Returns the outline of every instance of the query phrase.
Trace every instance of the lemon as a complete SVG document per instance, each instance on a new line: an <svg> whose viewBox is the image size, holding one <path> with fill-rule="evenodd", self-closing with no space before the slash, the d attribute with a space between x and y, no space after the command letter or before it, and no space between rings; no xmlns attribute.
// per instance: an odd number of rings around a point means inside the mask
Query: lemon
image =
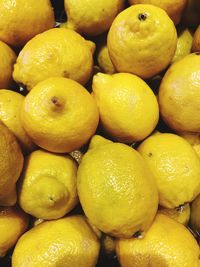
<svg viewBox="0 0 200 267"><path fill-rule="evenodd" d="M22 209L33 216L47 220L60 218L70 211L78 202L76 186L76 179L77 165L71 157L66 155L59 155L40 150L38 150L28 155L22 176L20 179L19 202Z"/></svg>
<svg viewBox="0 0 200 267"><path fill-rule="evenodd" d="M25 97L16 92L4 89L0 90L0 119L10 130L15 135L19 142L24 152L27 153L31 151L35 148L33 143L30 138L26 133L22 125L21 116L21 111L20 113L23 104L24 98Z"/></svg>
<svg viewBox="0 0 200 267"><path fill-rule="evenodd" d="M158 200L157 190L154 179L152 175L141 156L135 150L128 146L120 143L113 143L109 140L106 144L106 140L99 136L94 136L91 141L90 148L84 155L78 168L77 181L77 185L79 198L84 211L90 222L100 230L105 233L115 237L130 237L138 231L143 232L147 230L151 224L157 210Z"/></svg>
<svg viewBox="0 0 200 267"><path fill-rule="evenodd" d="M23 156L19 145L16 140L14 136L9 130L8 128L1 123L0 124L0 206L11 206L15 204L17 196L16 195L16 183L19 177L22 170L23 164Z"/></svg>
<svg viewBox="0 0 200 267"><path fill-rule="evenodd" d="M186 227L165 215L161 214L158 214L151 227L144 238L140 239L135 238L118 240L116 243L117 256L120 262L120 267L143 267L152 266L159 267L163 266L172 267L178 267L183 266L187 267L191 266L194 267L198 267L200 264L199 255L200 257L199 247L195 239Z"/></svg>
<svg viewBox="0 0 200 267"><path fill-rule="evenodd" d="M199 218L200 210L200 195L198 195L196 199L192 202L191 206L191 210L190 225L194 232L195 231L199 236L200 232L200 216Z"/></svg>
<svg viewBox="0 0 200 267"><path fill-rule="evenodd" d="M164 207L169 208L174 208L184 204L184 203L191 202L200 192L200 161L198 156L195 152L190 144L185 140L179 136L174 134L162 133L164 134L154 135L149 137L139 145L138 150L145 160L154 175L156 179L158 189L159 193L159 204Z"/></svg>
<svg viewBox="0 0 200 267"><path fill-rule="evenodd" d="M183 12L187 4L187 0L161 0L163 1L157 0L129 0L129 3L132 4L151 4L159 7L165 10L174 23L177 24L180 22L182 15Z"/></svg>
<svg viewBox="0 0 200 267"><path fill-rule="evenodd" d="M92 73L93 65L93 53L95 49L95 44L90 41L87 41L77 33L68 29L55 28L47 31L36 36L28 42L20 52L15 65L13 75L15 81L26 86L29 91L39 82L44 80L47 78L56 76L70 78L84 84L88 81Z"/></svg>
<svg viewBox="0 0 200 267"><path fill-rule="evenodd" d="M160 107L160 112L165 122L173 129L180 132L200 132L200 118L199 113L200 91L200 56L194 53L186 56L171 66L165 74L160 86L158 98Z"/></svg>
<svg viewBox="0 0 200 267"><path fill-rule="evenodd" d="M186 28L178 31L178 38L176 51L174 56L172 60L172 64L173 63L181 59L187 55L190 54L191 51L193 38L191 33L188 28Z"/></svg>
<svg viewBox="0 0 200 267"><path fill-rule="evenodd" d="M16 60L16 56L13 50L7 45L1 41L0 42L0 63L1 61L0 70L0 89L5 88L11 88L13 84L12 74L13 70L13 67ZM0 15L1 17L1 13Z"/></svg>
<svg viewBox="0 0 200 267"><path fill-rule="evenodd" d="M172 59L176 50L177 42L177 34L175 26L167 14L163 9L152 5L138 4L130 7L119 13L111 25L108 35L108 48L111 59L115 67L118 72L127 72L135 74L145 79L150 78L165 69Z"/></svg>
<svg viewBox="0 0 200 267"><path fill-rule="evenodd" d="M100 120L104 130L114 139L121 142L129 143L141 140L148 136L154 129L158 121L159 115L158 104L155 96L149 86L140 78L132 74L124 73L119 73L111 75L99 73L93 77L93 82L92 87L94 96L98 106L100 115Z"/></svg>
<svg viewBox="0 0 200 267"><path fill-rule="evenodd" d="M185 204L173 209L163 208L161 207L158 211L158 212L170 217L171 218L184 225L187 226L188 223L190 218L190 206L189 204Z"/></svg>
<svg viewBox="0 0 200 267"><path fill-rule="evenodd" d="M184 133L179 133L179 135L188 141L192 146L194 150L195 150L199 157L200 157L200 134L198 133L192 133L182 132Z"/></svg>
<svg viewBox="0 0 200 267"><path fill-rule="evenodd" d="M83 216L72 216L56 220L43 222L24 234L19 240L15 248L12 258L12 267L45 267L49 266L54 267L60 266L65 267L95 267L97 262L100 246L99 241L95 234L91 229Z"/></svg>
<svg viewBox="0 0 200 267"><path fill-rule="evenodd" d="M195 32L193 39L192 47L192 51L195 52L200 52L200 25L199 25Z"/></svg>
<svg viewBox="0 0 200 267"><path fill-rule="evenodd" d="M1 40L13 46L21 47L23 45L37 34L46 30L53 28L55 22L54 17L54 13L51 4L50 0L46 0L40 1L30 0L25 2L22 0L0 0L0 40Z"/></svg>
<svg viewBox="0 0 200 267"><path fill-rule="evenodd" d="M116 72L115 68L110 58L107 45L107 38L103 37L98 48L97 54L97 58L98 66L100 67L101 71L108 74L112 74Z"/></svg>
<svg viewBox="0 0 200 267"><path fill-rule="evenodd" d="M71 152L76 149L78 149L85 144L94 133L98 124L99 115L95 101L85 88L76 82L70 79L59 77L53 77L37 84L29 93L25 98L22 110L22 119L23 125L28 134L37 145L47 150L60 153Z"/></svg>
<svg viewBox="0 0 200 267"><path fill-rule="evenodd" d="M64 0L65 8L68 20L67 21L67 27L74 30L79 32L85 35L97 35L106 31L109 29L111 24L115 17L123 8L125 0L114 0L116 1L108 0Z"/></svg>
<svg viewBox="0 0 200 267"><path fill-rule="evenodd" d="M0 242L0 258L5 256L8 250L12 248L17 242L18 238L25 232L28 226L29 218L27 214L26 214L17 207L0 207L0 237L1 235Z"/></svg>

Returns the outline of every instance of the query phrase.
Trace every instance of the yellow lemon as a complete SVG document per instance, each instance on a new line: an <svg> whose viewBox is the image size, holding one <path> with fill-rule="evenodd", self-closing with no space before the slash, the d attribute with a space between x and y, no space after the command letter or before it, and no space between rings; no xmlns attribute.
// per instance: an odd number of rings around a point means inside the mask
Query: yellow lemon
<svg viewBox="0 0 200 267"><path fill-rule="evenodd" d="M36 0L29 0L25 2L22 0L0 0L0 40L1 40L13 46L21 47L23 45L37 34L53 27L55 22L54 19L54 13L51 4L50 0L34 1Z"/></svg>
<svg viewBox="0 0 200 267"><path fill-rule="evenodd" d="M22 148L25 153L32 151L34 149L34 145L30 138L26 133L22 125L21 116L21 109L23 104L24 98L25 97L16 92L9 90L4 89L0 90L0 120L11 130L18 140Z"/></svg>
<svg viewBox="0 0 200 267"><path fill-rule="evenodd" d="M188 133L184 132L186 133L182 132L184 133L179 133L179 135L188 141L192 146L194 150L195 150L199 157L200 157L200 134L198 133Z"/></svg>
<svg viewBox="0 0 200 267"><path fill-rule="evenodd" d="M189 267L200 267L200 259L199 261L200 254L199 247L195 239L190 232L186 227L165 215L161 214L158 214L151 227L144 238L140 239L133 238L129 239L122 239L117 241L116 244L117 257L118 257L121 267L148 267L146 266L163 267L165 266L170 267L178 267L182 266Z"/></svg>
<svg viewBox="0 0 200 267"><path fill-rule="evenodd" d="M129 3L132 4L151 4L159 7L165 10L174 23L177 24L180 22L182 15L187 3L187 0L161 0L163 1L157 0L129 0Z"/></svg>
<svg viewBox="0 0 200 267"><path fill-rule="evenodd" d="M73 209L78 201L76 186L76 182L77 164L70 156L53 154L49 152L39 150L30 154L26 161L23 174L20 180L19 199L19 203L22 209L33 216L47 220L60 218Z"/></svg>
<svg viewBox="0 0 200 267"><path fill-rule="evenodd" d="M101 40L100 45L98 48L97 54L97 58L98 66L100 67L101 71L108 74L112 74L116 72L116 70L110 58L109 51L108 53L107 41L107 37L106 39L105 37Z"/></svg>
<svg viewBox="0 0 200 267"><path fill-rule="evenodd" d="M113 143L110 141L106 142L105 138L102 142L98 142L101 137L96 136L92 138L90 149L84 155L78 168L77 181L77 185L79 198L84 211L91 223L103 232L116 237L130 237L137 232L144 232L149 228L156 213L158 204L158 197L157 190L154 179L144 161L137 151L126 145L119 143Z"/></svg>
<svg viewBox="0 0 200 267"><path fill-rule="evenodd" d="M61 153L70 152L83 146L95 132L98 124L99 117L97 107L94 99L83 86L72 80L60 77L53 77L37 84L29 93L25 98L22 110L22 120L24 128L35 143L39 146L49 151Z"/></svg>
<svg viewBox="0 0 200 267"><path fill-rule="evenodd" d="M0 206L11 206L15 204L17 196L16 195L16 183L19 177L22 170L23 164L23 156L19 145L16 140L14 136L9 130L8 128L1 123L0 124Z"/></svg>
<svg viewBox="0 0 200 267"><path fill-rule="evenodd" d="M200 235L200 195L198 195L196 199L192 202L191 206L191 210L190 225L192 229L196 234L197 232L197 235Z"/></svg>
<svg viewBox="0 0 200 267"><path fill-rule="evenodd" d="M174 208L184 204L184 203L191 202L200 192L200 161L198 156L195 152L190 144L185 140L179 136L174 134L162 133L164 134L154 135L149 137L139 145L138 150L145 160L154 175L156 180L159 193L159 202L161 206L168 208Z"/></svg>
<svg viewBox="0 0 200 267"><path fill-rule="evenodd" d="M0 237L1 235L0 242L0 258L5 256L8 250L12 248L17 242L18 238L25 232L28 226L29 218L27 214L26 214L17 207L0 207Z"/></svg>
<svg viewBox="0 0 200 267"><path fill-rule="evenodd" d="M1 41L0 42L0 63L1 61L0 70L0 89L4 88L8 88L12 87L13 83L12 75L13 69L14 64L16 60L16 56L13 50L7 45ZM1 10L1 6L0 8ZM1 13L0 15L1 17Z"/></svg>
<svg viewBox="0 0 200 267"><path fill-rule="evenodd" d="M129 143L141 140L148 136L154 129L158 121L159 115L158 104L155 96L149 86L140 78L132 74L124 73L119 73L111 75L99 73L93 77L93 94L98 106L100 115L100 120L104 130L114 139L121 142Z"/></svg>
<svg viewBox="0 0 200 267"><path fill-rule="evenodd" d="M15 81L26 86L28 90L29 90L39 82L44 80L47 78L57 76L69 78L77 81L83 84L87 82L92 73L93 65L93 53L95 49L95 45L91 41L87 41L77 33L71 30L56 28L47 31L36 36L28 42L20 52L15 65L13 75Z"/></svg>
<svg viewBox="0 0 200 267"><path fill-rule="evenodd" d="M67 17L67 27L79 32L85 35L97 35L106 31L109 29L111 24L115 17L123 8L125 0L114 0L116 1L108 0L64 0Z"/></svg>
<svg viewBox="0 0 200 267"><path fill-rule="evenodd" d="M199 25L195 32L193 39L192 47L192 51L195 52L200 52L200 25Z"/></svg>
<svg viewBox="0 0 200 267"><path fill-rule="evenodd" d="M83 216L72 216L57 220L47 221L40 224L24 234L19 240L15 248L12 258L12 267L45 267L49 266L54 267L58 266L67 267L95 267L97 262L100 246L99 241L95 234L91 229Z"/></svg>
<svg viewBox="0 0 200 267"><path fill-rule="evenodd" d="M111 59L118 72L127 72L135 74L143 78L150 78L165 69L172 59L176 50L177 42L177 34L175 26L165 11L157 6L141 4L139 5L134 5L126 9L120 13L118 15L113 22L108 34L108 48Z"/></svg>
<svg viewBox="0 0 200 267"><path fill-rule="evenodd" d="M186 29L180 29L182 30L178 31L178 38L176 51L174 56L172 60L172 64L173 63L181 59L187 55L190 54L191 51L193 38L191 33L188 28L184 28Z"/></svg>
<svg viewBox="0 0 200 267"><path fill-rule="evenodd" d="M186 56L171 66L166 73L161 83L159 90L158 101L159 99L160 112L165 122L173 129L180 132L200 132L200 118L199 114L200 92L200 55L194 53Z"/></svg>
<svg viewBox="0 0 200 267"><path fill-rule="evenodd" d="M158 213L161 213L165 215L170 217L171 218L184 225L187 226L188 223L190 218L190 206L189 204L185 204L173 209L163 208L161 207L158 211Z"/></svg>

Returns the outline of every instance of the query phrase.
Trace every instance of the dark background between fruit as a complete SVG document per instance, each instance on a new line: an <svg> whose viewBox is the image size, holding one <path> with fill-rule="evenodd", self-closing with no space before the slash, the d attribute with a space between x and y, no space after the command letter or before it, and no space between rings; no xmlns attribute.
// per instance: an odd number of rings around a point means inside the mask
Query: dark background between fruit
<svg viewBox="0 0 200 267"><path fill-rule="evenodd" d="M102 251L101 250L98 262L96 266L97 267L120 267L115 254L109 255L107 255ZM62 22L65 22L67 18L64 9L64 0L51 0L54 10L57 26ZM147 82L154 92L157 93L160 83L161 80L164 73L164 72ZM0 259L0 267L11 267L11 259L13 250L12 250L7 253L6 257ZM160 120L156 129L162 132L172 132L164 123L161 119ZM19 87L17 84L14 90L21 93L25 96L28 92L25 88ZM80 205L79 205L69 214L83 214L83 212ZM86 86L88 90L91 90L91 80ZM93 41L98 42L98 37L93 39ZM134 144L131 146L135 147L139 144ZM98 129L98 133L101 133L101 129ZM196 235L195 237L200 240ZM86 146L85 150L88 147ZM31 224L30 222L30 226L31 228ZM15 51L18 52L20 51Z"/></svg>

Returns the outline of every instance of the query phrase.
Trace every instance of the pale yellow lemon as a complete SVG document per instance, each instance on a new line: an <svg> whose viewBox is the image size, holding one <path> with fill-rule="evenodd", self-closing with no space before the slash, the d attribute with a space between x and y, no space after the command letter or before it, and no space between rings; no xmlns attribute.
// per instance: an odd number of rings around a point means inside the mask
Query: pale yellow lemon
<svg viewBox="0 0 200 267"><path fill-rule="evenodd" d="M15 204L17 199L16 192L16 183L21 173L23 166L23 155L19 145L15 137L9 129L2 123L0 123L0 206L11 206Z"/></svg>
<svg viewBox="0 0 200 267"><path fill-rule="evenodd" d="M54 13L51 4L50 0L44 0L40 1L30 0L26 1L20 0L0 0L0 40L4 41L12 46L22 47L23 45L37 34L49 29L53 27L55 22L54 17Z"/></svg>
<svg viewBox="0 0 200 267"><path fill-rule="evenodd" d="M12 132L15 135L19 142L24 152L27 153L33 150L35 147L29 136L26 133L22 125L21 116L21 109L23 104L24 98L25 97L16 92L9 90L4 89L0 90L0 119Z"/></svg>
<svg viewBox="0 0 200 267"><path fill-rule="evenodd" d="M77 164L69 155L60 155L40 150L37 150L29 155L26 160L24 170L20 178L19 197L19 203L22 209L33 216L38 218L47 219L45 220L56 219L62 217L74 208L78 201L76 186L76 182Z"/></svg>
<svg viewBox="0 0 200 267"><path fill-rule="evenodd" d="M27 43L19 53L14 69L13 76L15 81L26 86L28 90L29 90L39 82L44 80L47 78L56 76L69 78L77 81L83 84L85 84L91 76L93 67L93 53L95 49L95 45L91 41L87 41L80 35L73 30L56 28L47 31L36 36Z"/></svg>
<svg viewBox="0 0 200 267"><path fill-rule="evenodd" d="M179 23L181 19L183 12L187 4L187 0L129 0L129 3L132 4L151 4L159 7L165 10L169 16L173 21L175 24L175 25Z"/></svg>
<svg viewBox="0 0 200 267"><path fill-rule="evenodd" d="M67 267L95 267L97 262L100 246L98 238L92 230L83 216L70 216L72 217L67 217L57 220L48 221L41 223L24 234L19 240L15 248L12 258L12 267L45 267L49 266L54 267L58 266Z"/></svg>
<svg viewBox="0 0 200 267"><path fill-rule="evenodd" d="M0 207L0 237L1 235L0 242L0 258L5 256L8 250L12 248L17 242L17 241L21 235L25 232L28 227L29 220L29 216L17 207Z"/></svg>
<svg viewBox="0 0 200 267"><path fill-rule="evenodd" d="M181 137L174 134L162 133L162 134L150 136L139 145L138 150L145 160L152 172L156 180L159 193L159 204L164 207L169 208L174 208L184 204L184 203L191 202L200 192L200 161L198 156L189 143Z"/></svg>
<svg viewBox="0 0 200 267"><path fill-rule="evenodd" d="M115 237L130 237L139 231L144 232L148 229L152 222L157 210L158 202L158 194L153 175L152 175L144 161L137 151L124 144L107 141L101 137L94 136L91 141L91 145L89 149L82 159L78 169L77 180L77 185L79 198L84 211L91 223L103 232ZM99 139L103 139L100 143Z"/></svg>
<svg viewBox="0 0 200 267"><path fill-rule="evenodd" d="M186 56L174 64L168 69L163 78L159 90L158 99L160 108L160 112L162 117L167 124L173 129L180 132L200 132L200 118L199 114L200 92L200 55L193 53Z"/></svg>
<svg viewBox="0 0 200 267"><path fill-rule="evenodd" d="M163 208L161 207L158 211L158 213L161 213L165 215L170 217L171 218L184 225L187 226L190 218L190 206L187 202L187 204L185 204L173 209Z"/></svg>
<svg viewBox="0 0 200 267"><path fill-rule="evenodd" d="M59 77L53 77L37 84L29 93L25 98L22 110L22 119L23 125L28 134L37 145L47 150L60 153L71 152L83 146L95 132L98 124L99 116L97 106L94 99L84 87L76 82L70 79Z"/></svg>
<svg viewBox="0 0 200 267"><path fill-rule="evenodd" d="M1 61L0 68L0 89L5 88L11 88L13 85L13 81L12 77L13 67L16 60L16 56L14 52L8 45L1 41L0 42L0 63Z"/></svg>
<svg viewBox="0 0 200 267"><path fill-rule="evenodd" d="M150 78L157 74L166 68L173 58L177 44L177 33L174 24L167 14L163 9L152 5L142 4L138 4L130 7L119 13L111 25L108 35L108 48L111 59L115 67L118 72L127 72L135 74L145 79Z"/></svg>
<svg viewBox="0 0 200 267"><path fill-rule="evenodd" d="M182 267L180 266L189 267L200 267L200 262L199 258L200 256L200 252L198 244L194 237L186 227L165 215L161 214L158 214L151 227L147 233L144 238L136 239L138 238L125 239L121 239L116 242L116 248L117 256L119 260L121 267L148 267L146 266L163 267L165 266L170 267Z"/></svg>
<svg viewBox="0 0 200 267"><path fill-rule="evenodd" d="M114 0L116 1L108 0L65 0L64 3L67 16L67 22L66 27L74 30L79 32L84 35L97 35L109 30L110 27L115 17L123 8L125 0Z"/></svg>
<svg viewBox="0 0 200 267"><path fill-rule="evenodd" d="M111 75L99 73L93 77L93 82L92 86L93 90L93 95L97 103L99 109L101 126L102 125L105 132L115 140L122 142L129 143L142 140L148 136L153 131L157 124L159 116L159 112L157 100L150 87L140 78L135 75L127 73L119 73Z"/></svg>

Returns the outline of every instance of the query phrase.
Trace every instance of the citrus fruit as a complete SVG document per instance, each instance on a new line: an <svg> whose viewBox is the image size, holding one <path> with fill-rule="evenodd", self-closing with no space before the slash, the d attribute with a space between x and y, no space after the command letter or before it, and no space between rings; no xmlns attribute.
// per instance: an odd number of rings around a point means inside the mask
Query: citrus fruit
<svg viewBox="0 0 200 267"><path fill-rule="evenodd" d="M150 136L139 145L138 150L145 160L152 172L156 180L159 193L159 204L164 207L169 208L174 208L184 204L184 203L191 202L200 192L200 182L199 178L200 174L200 161L198 156L195 152L190 144L185 140L179 136L174 134L162 133L163 134L154 135Z"/></svg>
<svg viewBox="0 0 200 267"><path fill-rule="evenodd" d="M127 239L121 239L116 242L116 246L117 256L119 260L121 267L135 267L158 266L177 267L184 266L188 266L198 267L200 263L199 256L200 256L199 247L195 239L186 227L165 215L161 214L158 214L151 227L147 233L144 238L139 239L135 238Z"/></svg>
<svg viewBox="0 0 200 267"><path fill-rule="evenodd" d="M100 246L98 238L91 229L83 216L70 216L72 217L67 217L57 220L47 221L40 224L30 230L21 236L15 248L12 258L12 267L39 267L55 266L70 267L74 266L85 267L95 267L97 262Z"/></svg>
<svg viewBox="0 0 200 267"><path fill-rule="evenodd" d="M86 215L91 223L103 232L115 237L130 237L137 232L145 232L151 224L157 210L158 200L157 187L156 189L154 178L139 153L125 144L108 142L102 137L98 136L94 136L91 141L90 149L84 155L78 168L77 181L77 185L80 202ZM103 141L98 140L103 139Z"/></svg>
<svg viewBox="0 0 200 267"><path fill-rule="evenodd" d="M195 150L199 157L200 157L200 134L198 133L193 133L181 132L183 133L179 133L179 135L188 141L192 146L194 150Z"/></svg>
<svg viewBox="0 0 200 267"><path fill-rule="evenodd" d="M126 9L117 15L110 28L108 35L108 48L111 59L115 67L118 72L127 72L135 74L145 79L150 78L165 69L171 61L175 52L177 44L177 34L176 29L172 21L164 10L158 7L152 5L138 4L139 5L134 5Z"/></svg>
<svg viewBox="0 0 200 267"><path fill-rule="evenodd" d="M53 77L37 84L29 93L25 98L22 110L22 119L23 125L28 134L37 145L47 150L60 153L71 152L76 149L78 149L85 144L94 133L98 124L98 110L94 99L83 86L70 79L59 77Z"/></svg>
<svg viewBox="0 0 200 267"><path fill-rule="evenodd" d="M36 36L27 43L20 52L15 65L13 75L15 81L26 86L29 91L39 82L44 80L47 78L56 76L69 78L77 81L83 84L87 82L92 73L93 63L93 53L96 46L91 41L87 41L77 33L68 29L55 28L42 33Z"/></svg>
<svg viewBox="0 0 200 267"><path fill-rule="evenodd" d="M35 217L48 220L62 217L74 208L78 201L76 186L76 179L77 165L71 157L67 155L59 155L40 150L37 150L29 155L29 156L26 160L24 171L20 179L19 202L20 205L23 210Z"/></svg>
<svg viewBox="0 0 200 267"><path fill-rule="evenodd" d="M148 136L154 129L158 121L159 115L158 104L156 98L151 89L143 80L135 75L127 73L119 73L111 75L99 73L93 77L93 82L92 86L93 90L93 94L98 106L100 115L100 121L106 133L115 140L122 142L129 143L141 140Z"/></svg>
<svg viewBox="0 0 200 267"><path fill-rule="evenodd" d="M0 40L1 40L12 46L22 47L23 45L37 34L49 29L53 27L55 22L54 17L54 13L51 4L50 0L44 0L40 1L30 0L26 1L20 0L0 0Z"/></svg>

